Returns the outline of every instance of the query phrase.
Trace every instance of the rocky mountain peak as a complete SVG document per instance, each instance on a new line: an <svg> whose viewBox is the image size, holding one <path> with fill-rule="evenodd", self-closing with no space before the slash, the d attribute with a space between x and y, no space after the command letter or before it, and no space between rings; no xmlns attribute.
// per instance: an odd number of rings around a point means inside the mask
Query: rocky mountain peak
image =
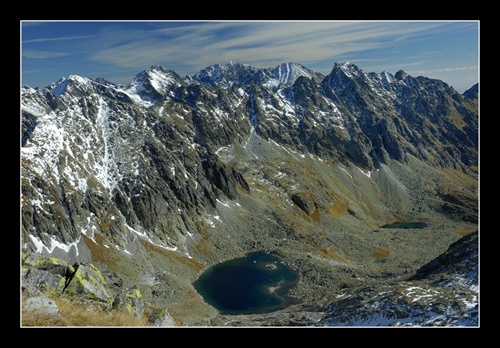
<svg viewBox="0 0 500 348"><path fill-rule="evenodd" d="M102 77L98 77L94 79L94 81L100 84L107 86L118 87L118 84L111 82Z"/></svg>
<svg viewBox="0 0 500 348"><path fill-rule="evenodd" d="M394 75L397 80L404 80L408 75L405 71L401 70L400 70L398 71L397 71L395 75Z"/></svg>
<svg viewBox="0 0 500 348"><path fill-rule="evenodd" d="M463 95L471 99L476 99L478 98L479 90L479 84L477 83L463 93Z"/></svg>
<svg viewBox="0 0 500 348"><path fill-rule="evenodd" d="M313 71L307 68L300 64L292 62L287 63L283 63L276 67L271 70L271 75L279 84L283 84L285 86L290 86L294 84L297 79L301 77L305 77L312 80L316 83L319 83L325 77L321 74Z"/></svg>
<svg viewBox="0 0 500 348"><path fill-rule="evenodd" d="M123 91L132 96L138 97L140 101L150 105L170 93L176 88L183 85L184 83L181 77L174 71L166 69L159 65L154 65L149 69L143 71L135 76L133 80L129 84L123 88Z"/></svg>
<svg viewBox="0 0 500 348"><path fill-rule="evenodd" d="M92 84L92 80L88 78L83 77L76 75L69 75L71 76L61 78L60 80L55 83L51 84L48 88L55 96L59 96L65 94L69 90L74 93L83 92L84 89L89 88Z"/></svg>
<svg viewBox="0 0 500 348"><path fill-rule="evenodd" d="M209 66L190 77L198 82L210 85L217 85L225 87L245 85L255 81L255 76L258 70L258 69L243 63L232 61L228 61L223 64L217 64Z"/></svg>
<svg viewBox="0 0 500 348"><path fill-rule="evenodd" d="M309 69L297 63L283 63L273 68L256 68L249 65L233 61L229 61L221 65L217 64L208 67L193 75L190 79L213 86L215 85L224 87L235 86L242 86L254 84L275 90L279 87L291 86L299 76L304 76L314 80L318 83L322 80L324 76Z"/></svg>
<svg viewBox="0 0 500 348"><path fill-rule="evenodd" d="M347 76L352 77L356 77L360 76L363 72L359 68L358 66L350 62L344 62L340 63L335 63L333 69L331 70L339 69L347 75Z"/></svg>

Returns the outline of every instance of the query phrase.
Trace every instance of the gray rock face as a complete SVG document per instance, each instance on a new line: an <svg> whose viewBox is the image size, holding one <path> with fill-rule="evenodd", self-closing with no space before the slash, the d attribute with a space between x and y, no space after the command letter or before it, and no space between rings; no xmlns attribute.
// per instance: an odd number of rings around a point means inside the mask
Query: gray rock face
<svg viewBox="0 0 500 348"><path fill-rule="evenodd" d="M23 287L31 289L40 292L46 291L51 289L55 289L58 291L62 291L64 287L64 280L62 275L49 273L51 272L35 269L30 269L23 275Z"/></svg>
<svg viewBox="0 0 500 348"><path fill-rule="evenodd" d="M270 69L258 69L234 62L208 67L192 77L181 78L175 72L156 66L137 75L129 85L116 85L101 79L92 80L73 75L40 90L22 87L21 189L22 193L22 249L28 255L53 255L72 265L91 265L120 276L112 282L127 288L138 286L145 300L175 303L175 322L206 323L213 313L192 290L191 282L209 265L258 249L273 250L306 267L304 286L296 291L312 302L314 292L330 297L325 289L329 286L332 293L353 285L350 269L376 279L412 271L439 254L462 233L474 230L478 221L478 95L473 88L462 96L443 82L404 73L367 73L350 63L335 64L327 77L292 62ZM374 234L373 229L396 220L412 220L432 222L423 237ZM26 275L26 283L54 285L57 280L68 279L62 268L55 273ZM379 248L393 252L383 267L373 260L372 250ZM91 289L108 306L115 297L103 290ZM350 271L331 272L332 265L340 263ZM187 311L195 303L202 308Z"/></svg>
<svg viewBox="0 0 500 348"><path fill-rule="evenodd" d="M316 209L315 204L311 197L303 194L297 193L293 193L291 196L291 200L302 210L309 215L311 215L315 210Z"/></svg>
<svg viewBox="0 0 500 348"><path fill-rule="evenodd" d="M446 252L440 255L418 269L415 275L409 278L409 280L418 280L435 278L443 281L443 274L451 274L460 276L473 286L478 286L478 277L479 273L478 266L478 242L479 232L477 231L463 237L450 245Z"/></svg>
<svg viewBox="0 0 500 348"><path fill-rule="evenodd" d="M31 297L24 301L23 306L24 311L32 311L36 312L40 315L47 316L55 316L60 314L59 309L54 301L44 296L37 296L35 297Z"/></svg>

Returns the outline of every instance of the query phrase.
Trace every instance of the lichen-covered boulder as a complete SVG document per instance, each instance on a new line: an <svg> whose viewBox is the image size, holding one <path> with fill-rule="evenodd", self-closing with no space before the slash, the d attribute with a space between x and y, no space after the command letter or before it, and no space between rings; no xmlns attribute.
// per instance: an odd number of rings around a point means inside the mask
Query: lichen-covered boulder
<svg viewBox="0 0 500 348"><path fill-rule="evenodd" d="M66 285L62 292L68 295L80 298L85 298L96 302L101 305L105 309L109 309L112 305L113 301L113 297L108 289L108 285L105 279L97 268L97 267L92 264L81 264L79 265L75 265L75 272L70 275L66 280Z"/></svg>
<svg viewBox="0 0 500 348"><path fill-rule="evenodd" d="M60 291L64 288L67 274L72 271L72 267L63 261L55 258L49 258L42 255L36 258L29 258L23 255L22 262L22 287L23 291L28 291L33 294L53 290Z"/></svg>
<svg viewBox="0 0 500 348"><path fill-rule="evenodd" d="M60 259L53 257L49 257L45 255L28 256L25 254L23 254L22 259L22 265L25 267L33 267L39 269L45 270L49 270L53 273L60 273L65 271L66 267L68 267L68 263Z"/></svg>
<svg viewBox="0 0 500 348"><path fill-rule="evenodd" d="M166 310L162 309L155 309L148 318L148 322L157 327L170 327L175 326L175 324L174 320Z"/></svg>
<svg viewBox="0 0 500 348"><path fill-rule="evenodd" d="M51 290L55 290L60 292L63 290L65 283L65 278L60 275L55 275L46 270L42 270L35 268L28 268L22 277L22 289L29 289L32 293L41 292L45 292Z"/></svg>
<svg viewBox="0 0 500 348"><path fill-rule="evenodd" d="M135 286L126 290L117 295L114 300L113 305L113 309L120 311L124 311L137 317L141 317L144 313L144 303L142 299L142 295L139 289Z"/></svg>

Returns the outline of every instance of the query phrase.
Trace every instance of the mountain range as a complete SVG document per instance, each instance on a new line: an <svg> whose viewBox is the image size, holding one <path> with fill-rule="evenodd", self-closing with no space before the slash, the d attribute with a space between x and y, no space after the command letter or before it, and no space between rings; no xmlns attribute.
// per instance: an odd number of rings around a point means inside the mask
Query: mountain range
<svg viewBox="0 0 500 348"><path fill-rule="evenodd" d="M442 81L421 76L414 77L401 70L394 73L366 73L352 63L335 63L326 77L297 63L284 63L274 68L262 69L231 61L208 67L191 76L183 77L158 65L139 73L128 85L115 84L103 78L91 79L71 74L40 90L23 85L21 93L21 246L24 260L45 255L76 265L90 263L102 272L119 277L123 288L137 287L147 302L165 309L177 325L227 325L228 321L242 325L470 325L478 325L477 240L470 238L478 233L479 117L479 84L461 94ZM301 281L293 293L301 304L269 315L238 316L238 320L224 316L204 301L191 284L209 266L259 250L273 252L301 271ZM427 264L433 265L459 241L470 243L463 261L472 274L449 267L439 272L439 282ZM425 279L425 292L436 301L433 308L407 293L402 296L401 284L421 282ZM382 300L369 300L369 293L391 294L391 309L382 310ZM386 227L396 222L423 223L425 227ZM422 321L432 311L445 314L440 320ZM455 287L445 286L447 279L456 279ZM394 314L398 301L406 301L398 313ZM419 308L419 316L405 315ZM303 320L297 320L300 313L307 313Z"/></svg>

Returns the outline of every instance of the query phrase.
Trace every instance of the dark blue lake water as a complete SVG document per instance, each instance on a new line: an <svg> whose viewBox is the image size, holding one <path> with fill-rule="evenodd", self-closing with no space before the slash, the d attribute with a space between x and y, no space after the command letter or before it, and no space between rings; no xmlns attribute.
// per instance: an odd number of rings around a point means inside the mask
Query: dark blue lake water
<svg viewBox="0 0 500 348"><path fill-rule="evenodd" d="M193 285L208 303L224 314L249 314L270 312L285 308L298 301L289 295L290 290L297 285L299 278L299 273L273 254L262 252L249 253L246 257L226 261L214 266L205 271Z"/></svg>
<svg viewBox="0 0 500 348"><path fill-rule="evenodd" d="M381 228L394 228L413 229L422 229L428 226L427 225L427 224L423 222L406 222L399 221L388 224L381 226Z"/></svg>

